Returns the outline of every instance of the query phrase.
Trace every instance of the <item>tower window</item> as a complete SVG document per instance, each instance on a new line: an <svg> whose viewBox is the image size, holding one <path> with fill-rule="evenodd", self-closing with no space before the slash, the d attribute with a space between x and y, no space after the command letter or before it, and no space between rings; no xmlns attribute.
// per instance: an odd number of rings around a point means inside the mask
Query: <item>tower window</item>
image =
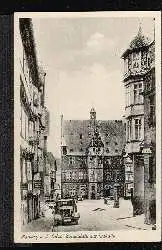
<svg viewBox="0 0 162 250"><path fill-rule="evenodd" d="M132 137L132 124L131 120L128 120L127 123L127 140L130 140Z"/></svg>
<svg viewBox="0 0 162 250"><path fill-rule="evenodd" d="M141 139L141 119L135 119L135 138L136 140Z"/></svg>
<svg viewBox="0 0 162 250"><path fill-rule="evenodd" d="M143 103L142 102L143 99L141 93L142 95L142 83L138 83L140 84L135 84L134 87L134 102L135 104L139 103Z"/></svg>
<svg viewBox="0 0 162 250"><path fill-rule="evenodd" d="M80 139L82 139L82 134L80 134Z"/></svg>

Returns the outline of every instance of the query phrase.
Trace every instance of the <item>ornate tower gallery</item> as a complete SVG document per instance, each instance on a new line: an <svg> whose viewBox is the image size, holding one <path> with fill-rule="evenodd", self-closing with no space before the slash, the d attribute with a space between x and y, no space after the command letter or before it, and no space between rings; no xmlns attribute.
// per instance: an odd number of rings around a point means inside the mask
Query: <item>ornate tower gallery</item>
<svg viewBox="0 0 162 250"><path fill-rule="evenodd" d="M129 159L129 166L130 164L130 159L132 163L132 168L131 168L133 180L131 184L126 178L125 188L127 189L126 192L130 192L133 187L133 201L134 215L143 213L144 195L144 158L141 149L141 145L144 139L144 99L142 94L144 89L144 78L146 74L150 69L151 61L149 52L148 54L148 49L151 43L150 39L143 35L141 27L140 26L137 35L133 39L130 44L128 49L123 53L122 58L124 61L124 73L123 80L125 88L125 108L126 130L126 155ZM127 166L124 167L127 168Z"/></svg>

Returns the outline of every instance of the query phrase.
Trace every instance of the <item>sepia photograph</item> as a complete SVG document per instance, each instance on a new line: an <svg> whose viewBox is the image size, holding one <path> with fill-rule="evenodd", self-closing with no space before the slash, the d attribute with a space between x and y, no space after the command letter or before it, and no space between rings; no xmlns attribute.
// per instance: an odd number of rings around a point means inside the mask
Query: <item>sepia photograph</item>
<svg viewBox="0 0 162 250"><path fill-rule="evenodd" d="M161 68L161 43L161 19L160 12L119 12L63 13L14 13L14 20L14 134L15 140L14 159L14 238L16 243L48 243L74 242L157 241L161 241Z"/></svg>

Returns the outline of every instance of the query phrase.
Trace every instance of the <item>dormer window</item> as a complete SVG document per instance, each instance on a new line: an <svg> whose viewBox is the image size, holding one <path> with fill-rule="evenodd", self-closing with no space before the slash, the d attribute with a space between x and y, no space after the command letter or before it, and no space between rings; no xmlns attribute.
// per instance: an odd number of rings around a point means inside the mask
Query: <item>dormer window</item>
<svg viewBox="0 0 162 250"><path fill-rule="evenodd" d="M109 149L107 147L106 152L107 153L109 153Z"/></svg>

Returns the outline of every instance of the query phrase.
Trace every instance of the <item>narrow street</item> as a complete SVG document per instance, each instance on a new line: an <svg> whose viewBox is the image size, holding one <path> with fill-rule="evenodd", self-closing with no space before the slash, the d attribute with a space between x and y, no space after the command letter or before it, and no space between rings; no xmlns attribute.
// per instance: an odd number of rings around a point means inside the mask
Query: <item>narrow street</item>
<svg viewBox="0 0 162 250"><path fill-rule="evenodd" d="M104 204L104 200L102 199L100 200L90 200L78 201L77 205L78 207L78 211L80 214L80 219L78 225L68 225L55 227L55 231L60 232L65 231L63 232L74 231L94 231L115 230L119 230L123 229L128 230L128 228L122 224L120 220L117 220L118 218L132 216L132 210L131 205L128 201L120 202L122 203L120 208L113 208L113 201L110 201L109 205ZM129 203L129 207L125 207L128 205Z"/></svg>
<svg viewBox="0 0 162 250"><path fill-rule="evenodd" d="M113 201L109 201L109 204L104 204L104 200L102 199L100 200L88 200L78 201L77 205L79 214L80 212L80 217L78 225L73 225L71 224L56 226L53 231L56 232L92 231L98 231L121 230L146 230L151 229L151 227L143 224L141 216L132 217L132 205L130 201L126 200L120 199L120 208L113 208ZM52 230L53 219L52 210L50 209L46 211L45 216L28 224L23 227L22 231L27 232L35 231L36 232L51 232Z"/></svg>

